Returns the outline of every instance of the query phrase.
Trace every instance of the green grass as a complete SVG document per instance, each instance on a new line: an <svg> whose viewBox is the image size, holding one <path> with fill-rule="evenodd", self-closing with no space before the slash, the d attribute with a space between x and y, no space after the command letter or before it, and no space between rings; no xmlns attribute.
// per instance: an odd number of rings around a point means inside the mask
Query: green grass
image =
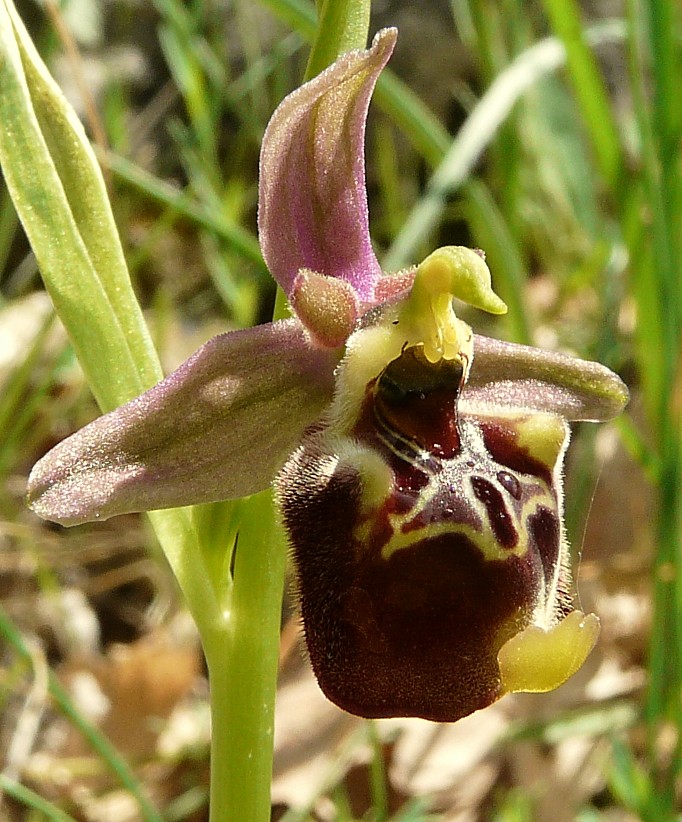
<svg viewBox="0 0 682 822"><path fill-rule="evenodd" d="M634 402L615 427L630 460L629 476L652 501L650 522L640 523L635 543L622 552L648 569L652 628L646 641L646 688L626 696L569 708L550 718L518 720L500 744L510 758L522 743L549 750L567 738L587 738L600 744L602 788L579 809L579 819L600 820L621 809L646 822L679 820L682 764L682 292L682 97L682 20L677 0L628 0L623 20L587 21L575 1L451 0L453 20L471 57L457 127L439 118L392 73L381 77L368 149L372 221L380 255L390 269L414 262L438 242L463 241L485 248L499 292L511 308L508 317L490 332L523 342L545 340L605 363L628 378ZM255 227L258 149L264 128L279 99L301 81L314 28L314 5L303 0L236 2L230 19L207 0L155 0L155 18L137 48L154 63L158 84L149 88L111 73L98 102L109 146L98 157L109 171L110 193L136 289L164 358L189 325L205 338L218 327L245 327L271 316L275 293L258 249ZM53 554L54 535L24 511L21 488L33 459L95 412L74 369L73 351L53 336L54 318L47 314L24 349L0 375L0 476L7 489L0 504L0 536L13 563L3 571L11 581L27 558L38 556L58 587L83 572L78 559L85 537L60 536L60 556L73 552L66 566ZM386 749L370 726L341 743L318 792L336 806L339 820L354 818L343 774L357 750L370 748L368 820L434 820L428 797L407 798L396 811L387 796ZM0 308L21 308L26 297L42 287L4 187L0 192ZM567 521L576 555L600 466L594 431L578 430L567 482ZM37 630L7 587L0 632L14 650L2 659L2 733L11 733L11 702L23 695L28 675L10 676L27 652L20 634ZM136 797L147 819L158 818L139 774L98 733L65 695L52 672L51 700L95 747L97 756ZM3 777L0 788L33 819L68 819L75 811L64 797L45 797L33 786ZM494 820L537 819L536 796L506 779L488 799L484 813ZM231 508L198 510L193 527L214 536L234 532ZM34 38L50 63L64 48L45 17L35 16ZM129 36L138 23L123 3L115 21ZM146 548L166 580L171 579L150 535ZM600 567L599 546L586 545L582 560ZM312 818L310 808L286 813L287 822ZM617 68L606 76L603 55L617 56ZM168 807L174 819L185 811L177 796ZM38 583L30 591L37 603L47 594ZM118 525L121 542L132 525L127 518Z"/></svg>

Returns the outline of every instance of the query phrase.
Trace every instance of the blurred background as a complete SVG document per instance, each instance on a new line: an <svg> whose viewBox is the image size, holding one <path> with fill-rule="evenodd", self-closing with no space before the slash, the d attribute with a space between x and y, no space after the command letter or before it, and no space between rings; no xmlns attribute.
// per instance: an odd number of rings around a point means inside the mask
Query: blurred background
<svg viewBox="0 0 682 822"><path fill-rule="evenodd" d="M389 81L376 93L368 127L367 168L373 239L387 271L417 262L439 244L468 244L485 249L497 290L511 308L505 319L469 316L477 331L599 360L621 374L633 392L624 418L602 427L575 426L565 479L567 524L582 610L596 612L602 620L602 638L583 670L554 694L508 696L494 706L449 727L412 719L367 723L339 712L322 698L305 661L294 602L285 601L277 712L273 820L466 820L580 822L680 819L679 550L679 323L664 335L666 311L678 318L681 221L680 108L673 80L680 77L680 8L671 2L534 0L375 0L372 30L395 24L401 31ZM24 507L23 494L30 466L48 449L99 413L42 285L35 262L0 178L0 526L0 769L35 793L2 797L0 820L135 820L144 818L132 794L112 775L107 754L92 749L82 735L81 719L104 730L168 820L207 820L209 714L205 670L197 636L145 517L132 515L69 530L40 521ZM133 281L167 371L217 332L268 321L276 291L261 258L256 235L258 153L265 125L280 99L301 82L314 25L314 5L304 0L52 0L17 4L42 55L89 130L102 163ZM61 709L51 681L71 697L71 710Z"/></svg>

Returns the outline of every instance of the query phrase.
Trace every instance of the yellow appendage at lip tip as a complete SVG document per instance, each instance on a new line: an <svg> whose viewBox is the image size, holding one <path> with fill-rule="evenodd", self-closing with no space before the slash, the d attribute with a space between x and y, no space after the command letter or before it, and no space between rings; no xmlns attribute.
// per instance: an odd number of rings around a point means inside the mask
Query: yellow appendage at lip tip
<svg viewBox="0 0 682 822"><path fill-rule="evenodd" d="M412 289L401 311L400 320L410 326L423 343L424 355L429 362L436 362L441 359L461 360L469 364L473 356L471 327L456 317L452 303L454 297L493 314L506 313L507 307L492 289L490 272L482 255L467 247L449 246L434 251L417 268Z"/></svg>
<svg viewBox="0 0 682 822"><path fill-rule="evenodd" d="M579 670L596 643L600 628L599 618L593 614L584 615L581 611L573 611L564 620L546 631L537 626L530 626L506 642L497 654L501 677L502 692L548 692L558 687Z"/></svg>

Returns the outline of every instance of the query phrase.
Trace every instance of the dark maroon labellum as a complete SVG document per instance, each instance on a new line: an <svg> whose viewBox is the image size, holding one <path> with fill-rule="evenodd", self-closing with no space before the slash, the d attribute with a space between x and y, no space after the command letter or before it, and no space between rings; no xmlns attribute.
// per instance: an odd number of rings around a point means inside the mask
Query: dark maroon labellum
<svg viewBox="0 0 682 822"><path fill-rule="evenodd" d="M562 564L559 502L553 480L560 447L547 465L547 449L533 447L538 433L526 414L492 410L474 415L457 413L464 369L454 361L427 362L419 348L408 348L368 385L352 431L340 432L331 423L310 433L282 471L277 486L284 521L292 545L307 646L315 673L325 694L342 708L365 717L412 716L451 722L491 703L502 694L497 652L505 642L555 605Z"/></svg>

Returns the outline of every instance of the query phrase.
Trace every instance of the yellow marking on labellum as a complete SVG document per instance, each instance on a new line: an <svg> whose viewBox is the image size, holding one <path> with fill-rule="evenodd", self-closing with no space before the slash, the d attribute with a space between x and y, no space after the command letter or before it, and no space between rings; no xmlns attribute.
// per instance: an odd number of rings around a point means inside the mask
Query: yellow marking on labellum
<svg viewBox="0 0 682 822"><path fill-rule="evenodd" d="M395 552L411 546L425 539L448 534L465 536L476 546L487 561L503 560L511 556L524 556L528 550L529 538L527 523L542 507L555 511L557 504L551 488L539 476L518 474L516 478L529 496L518 515L513 505L507 501L505 508L518 538L513 546L501 546L489 517L489 511L484 502L476 497L471 488L464 487L460 489L476 513L481 526L477 527L464 523L446 522L428 523L420 527L409 528L442 490L443 482L448 482L447 474L452 472L453 478L461 474L478 476L498 488L497 474L505 467L491 459L478 426L472 421L462 420L460 426L462 453L452 460L446 460L439 471L429 464L429 455L409 440L394 433L391 437L383 436L381 431L376 432L382 442L402 460L429 476L428 484L415 496L414 505L406 511L388 515L388 522L392 535L382 549L382 558L387 561ZM372 520L364 519L354 530L354 535L359 542L366 543L372 532ZM393 475L381 456L377 454L377 460L368 461L377 477L382 476L384 465L393 480ZM384 501L393 487L380 482L378 487L386 490L385 496L369 494L378 504ZM479 466L476 471L468 467L473 458ZM363 498L363 513L368 510ZM507 490L502 487L503 497ZM356 445L359 450L365 447Z"/></svg>
<svg viewBox="0 0 682 822"><path fill-rule="evenodd" d="M481 553L486 561L502 560L512 556L523 556L527 549L527 544L520 540L514 548L506 550L501 548L491 531L486 528L479 530L467 524L458 524L443 522L429 524L417 529L406 532L395 532L389 541L382 550L382 559L387 560L395 553L425 540L446 535L463 536L470 540Z"/></svg>
<svg viewBox="0 0 682 822"><path fill-rule="evenodd" d="M515 546L506 549L500 545L488 520L487 510L481 505L477 512L481 519L481 529L464 523L440 522L427 524L419 528L403 531L403 527L413 521L419 514L423 506L419 506L420 510L415 513L414 509L404 514L389 515L389 521L393 534L382 550L382 559L387 560L396 552L409 547L424 540L450 534L464 536L477 548L486 561L504 560L512 556L524 557L528 550L529 542L526 524L529 518L538 512L541 507L553 508L555 503L550 495L538 486L538 493L525 503L518 520L514 519L514 525L519 536Z"/></svg>
<svg viewBox="0 0 682 822"><path fill-rule="evenodd" d="M363 515L375 510L385 502L392 492L394 482L393 473L383 457L372 448L349 438L339 438L332 446L338 459L339 465L347 464L357 471L360 476L362 487L360 503L360 510Z"/></svg>
<svg viewBox="0 0 682 822"><path fill-rule="evenodd" d="M567 439L568 429L565 421L556 414L537 412L519 419L516 425L518 433L518 445L527 451L530 456L547 466L550 470L554 468L560 455L567 445Z"/></svg>
<svg viewBox="0 0 682 822"><path fill-rule="evenodd" d="M563 452L567 448L570 431L564 418L552 412L533 411L495 406L493 411L472 405L465 400L460 403L460 413L486 421L493 422L502 420L508 422L512 430L516 432L518 447L525 450L529 456L553 470Z"/></svg>
<svg viewBox="0 0 682 822"><path fill-rule="evenodd" d="M558 624L545 630L536 625L531 625L507 641L498 652L502 688L504 692L548 692L558 687L579 670L596 643L600 628L598 616L591 614L585 615L580 611L574 611Z"/></svg>

